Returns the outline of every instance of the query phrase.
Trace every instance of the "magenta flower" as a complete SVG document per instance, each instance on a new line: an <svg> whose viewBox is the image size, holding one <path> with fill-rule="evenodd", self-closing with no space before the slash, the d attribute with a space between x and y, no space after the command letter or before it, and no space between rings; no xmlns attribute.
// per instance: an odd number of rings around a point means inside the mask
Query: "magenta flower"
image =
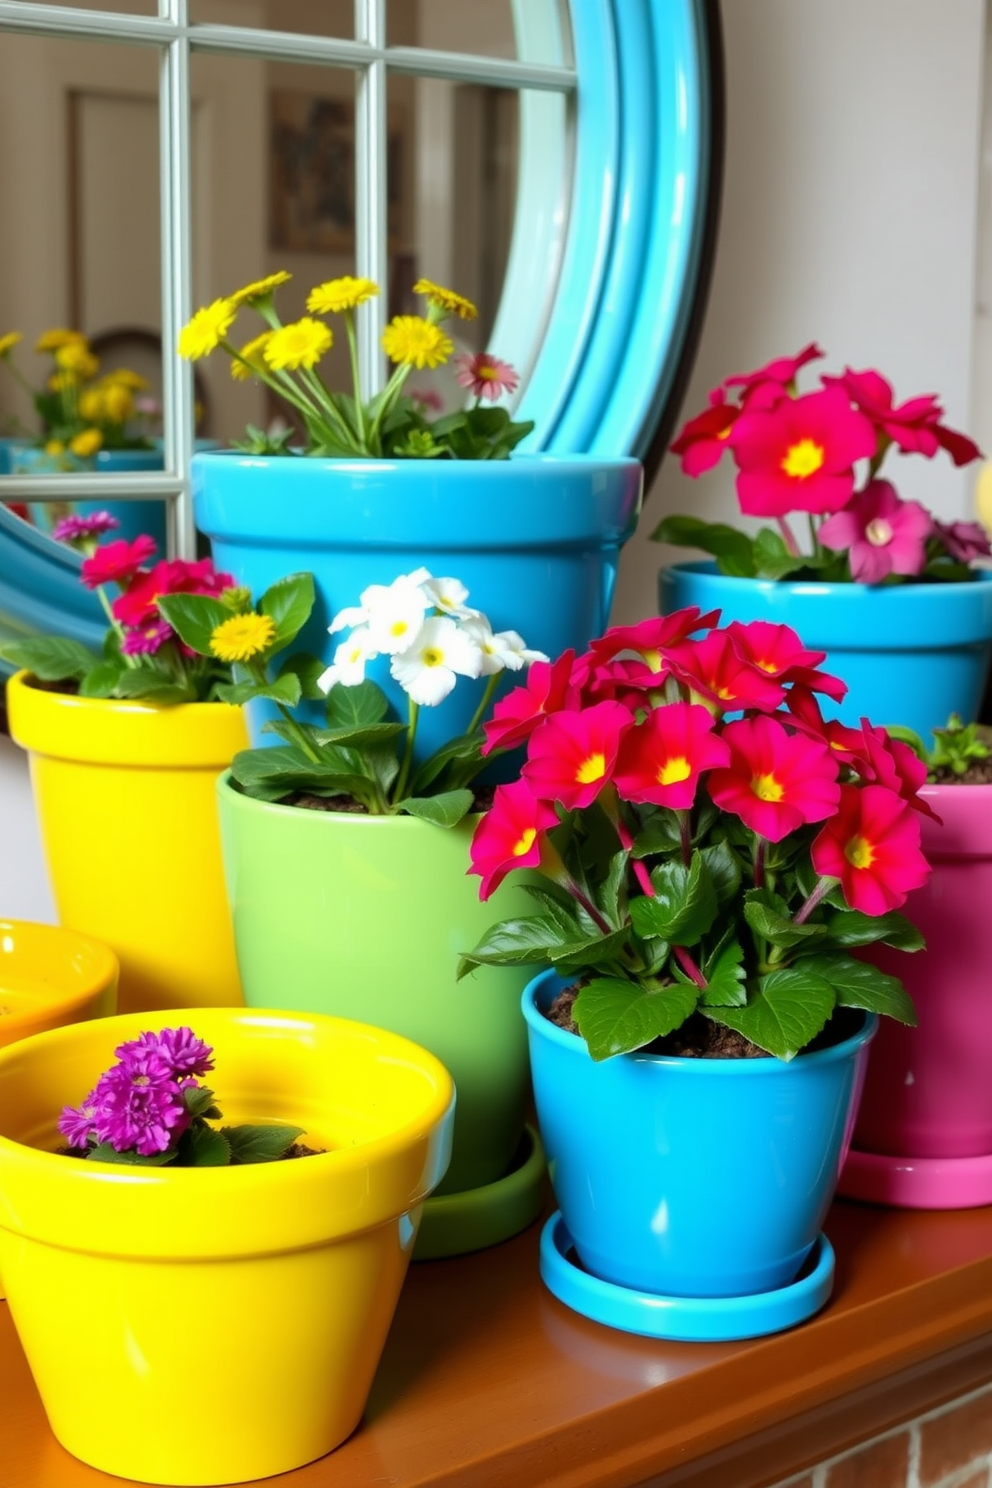
<svg viewBox="0 0 992 1488"><path fill-rule="evenodd" d="M891 790L914 809L936 821L942 820L925 799L917 793L926 782L928 767L910 746L889 736L886 729L872 726L867 718L861 720L862 739L860 773L867 780Z"/></svg>
<svg viewBox="0 0 992 1488"><path fill-rule="evenodd" d="M823 820L836 810L841 788L837 781L838 763L826 746L801 734L790 734L781 724L765 715L729 723L722 734L731 751L729 767L712 771L707 780L708 792L716 805L739 816L748 828L775 843L805 824Z"/></svg>
<svg viewBox="0 0 992 1488"><path fill-rule="evenodd" d="M628 732L623 738L614 776L614 784L621 799L637 803L651 803L675 809L689 810L694 803L700 772L728 764L730 757L729 745L713 733L714 719L706 707L682 702L676 702L653 710L645 721Z"/></svg>
<svg viewBox="0 0 992 1488"><path fill-rule="evenodd" d="M723 390L719 389L710 394L711 404L702 413L687 421L670 448L671 452L681 457L682 472L691 477L697 477L715 466L728 448L727 439L732 426L740 412L738 406L725 401Z"/></svg>
<svg viewBox="0 0 992 1488"><path fill-rule="evenodd" d="M579 711L563 711L551 715L531 737L527 760L521 772L536 796L545 801L559 801L568 811L590 805L612 778L622 737L633 726L634 720L629 710L614 701L605 701Z"/></svg>
<svg viewBox="0 0 992 1488"><path fill-rule="evenodd" d="M175 637L175 633L165 621L159 620L146 625L127 630L120 646L123 655L148 655L157 653L164 644Z"/></svg>
<svg viewBox="0 0 992 1488"><path fill-rule="evenodd" d="M455 358L453 364L457 370L457 380L460 385L469 389L475 397L496 402L504 392L513 392L519 384L519 376L510 364L485 352L472 355L466 354Z"/></svg>
<svg viewBox="0 0 992 1488"><path fill-rule="evenodd" d="M484 756L497 747L507 748L524 742L548 715L578 702L577 690L570 684L575 651L568 649L553 663L535 661L528 670L525 682L495 704L492 718L484 724L486 742L481 751Z"/></svg>
<svg viewBox="0 0 992 1488"><path fill-rule="evenodd" d="M148 1049L140 1052L132 1050L124 1060L103 1074L97 1084L94 1094L95 1113L93 1129L97 1142L108 1142L119 1152L134 1149L139 1155L146 1156L165 1151L187 1128L190 1118L179 1088L168 1065L157 1050Z"/></svg>
<svg viewBox="0 0 992 1488"><path fill-rule="evenodd" d="M99 548L81 564L81 580L87 588L96 588L111 581L123 585L129 583L136 575L145 561L155 554L157 546L152 537L143 533L131 542L124 539L118 539Z"/></svg>
<svg viewBox="0 0 992 1488"><path fill-rule="evenodd" d="M795 510L819 514L836 511L848 503L854 488L854 463L872 455L876 446L875 428L864 415L852 410L845 395L837 388L779 401L773 409L745 410L731 431L730 440L739 469L736 484L741 510L747 515L781 517Z"/></svg>
<svg viewBox="0 0 992 1488"><path fill-rule="evenodd" d="M819 664L827 657L825 652L807 650L794 630L784 624L762 621L744 623L733 621L726 628L734 647L741 659L782 684L797 684L821 692L839 702L847 693L847 685L838 678L819 670Z"/></svg>
<svg viewBox="0 0 992 1488"><path fill-rule="evenodd" d="M920 826L918 817L897 794L879 785L855 786L847 785L840 787L840 803L836 814L826 823L813 842L811 853L813 865L819 875L839 879L847 905L874 917L902 906L909 892L925 883L931 871L920 849Z"/></svg>
<svg viewBox="0 0 992 1488"><path fill-rule="evenodd" d="M94 1120L96 1116L96 1090L94 1089L86 1097L78 1108L67 1106L63 1108L57 1123L59 1132L65 1136L69 1145L78 1148L86 1148L93 1133Z"/></svg>
<svg viewBox="0 0 992 1488"><path fill-rule="evenodd" d="M775 384L784 391L795 383L799 370L813 360L822 358L826 353L814 342L807 345L795 357L777 358L754 372L728 377L722 387L742 387L742 403L750 403L751 394L769 384Z"/></svg>
<svg viewBox="0 0 992 1488"><path fill-rule="evenodd" d="M806 686L799 684L791 687L786 696L786 706L791 716L788 721L810 737L821 741L845 763L850 763L864 756L864 740L860 730L847 727L836 720L825 720L812 690Z"/></svg>
<svg viewBox="0 0 992 1488"><path fill-rule="evenodd" d="M711 704L717 711L734 712L750 708L775 709L783 699L784 689L781 683L741 656L727 630L713 630L700 641L691 640L669 649L668 658L672 674L694 694Z"/></svg>
<svg viewBox="0 0 992 1488"><path fill-rule="evenodd" d="M546 832L558 824L557 813L549 803L536 799L526 781L517 779L514 783L496 786L493 804L478 823L471 845L471 865L468 872L481 876L479 893L482 900L487 900L510 871L519 868L536 868L540 866L542 845Z"/></svg>
<svg viewBox="0 0 992 1488"><path fill-rule="evenodd" d="M921 572L926 562L926 541L933 531L932 518L919 503L901 501L888 481L874 480L853 498L848 506L827 519L819 528L819 538L824 545L838 551L848 550L852 576L858 583L877 584L891 573L913 575Z"/></svg>
<svg viewBox="0 0 992 1488"><path fill-rule="evenodd" d="M639 658L654 672L662 671L662 653L666 647L677 645L686 640L697 631L712 629L719 621L720 611L711 611L703 615L696 605L664 615L651 617L633 625L612 627L600 638L590 644L590 656L597 663L604 663L624 653L632 653Z"/></svg>
<svg viewBox="0 0 992 1488"><path fill-rule="evenodd" d="M931 459L941 447L947 450L955 465L960 466L980 457L981 451L971 439L941 423L943 409L935 395L921 395L895 407L893 386L875 370L867 369L858 373L847 367L841 377L823 377L824 384L840 387L849 398L877 427L881 435L894 443L903 453L918 453Z"/></svg>
<svg viewBox="0 0 992 1488"><path fill-rule="evenodd" d="M150 1054L156 1054L171 1071L173 1076L187 1075L202 1076L214 1068L212 1047L197 1037L187 1025L174 1029L163 1029L160 1033L144 1032L137 1039L124 1043L114 1051L117 1058L124 1062Z"/></svg>
<svg viewBox="0 0 992 1488"><path fill-rule="evenodd" d="M54 527L52 535L55 540L72 544L90 539L119 528L120 522L107 511L98 511L86 516L72 515L62 518Z"/></svg>
<svg viewBox="0 0 992 1488"><path fill-rule="evenodd" d="M938 538L952 558L963 563L969 563L976 557L989 556L992 551L987 533L981 524L974 522L957 522L945 524L935 519L933 526L933 536Z"/></svg>

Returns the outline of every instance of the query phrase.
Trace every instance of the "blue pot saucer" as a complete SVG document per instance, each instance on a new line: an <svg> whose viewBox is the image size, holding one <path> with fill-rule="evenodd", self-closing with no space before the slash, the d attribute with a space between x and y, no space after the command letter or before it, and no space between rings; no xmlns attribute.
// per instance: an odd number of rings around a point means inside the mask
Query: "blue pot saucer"
<svg viewBox="0 0 992 1488"><path fill-rule="evenodd" d="M834 1250L822 1231L798 1279L789 1285L766 1293L745 1296L706 1298L661 1295L633 1290L596 1278L581 1267L559 1210L543 1226L539 1260L543 1282L562 1303L592 1320L620 1330L654 1338L695 1342L730 1341L756 1337L783 1330L809 1318L825 1304L832 1292L835 1264Z"/></svg>
<svg viewBox="0 0 992 1488"><path fill-rule="evenodd" d="M546 1199L546 1156L536 1128L527 1122L515 1156L507 1173L493 1182L474 1189L429 1197L426 1201L413 1253L414 1261L445 1258L473 1252L496 1244L515 1236L538 1218Z"/></svg>

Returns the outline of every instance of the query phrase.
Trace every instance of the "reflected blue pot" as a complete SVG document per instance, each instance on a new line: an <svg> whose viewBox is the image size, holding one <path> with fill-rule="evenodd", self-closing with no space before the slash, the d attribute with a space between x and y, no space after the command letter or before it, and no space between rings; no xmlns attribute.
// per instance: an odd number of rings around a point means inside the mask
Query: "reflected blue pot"
<svg viewBox="0 0 992 1488"><path fill-rule="evenodd" d="M621 548L636 526L642 491L642 467L629 458L515 456L507 461L334 460L305 457L260 457L225 451L193 457L192 476L196 525L210 538L217 568L231 572L257 596L274 581L294 571L312 571L318 593L314 614L294 646L330 660L341 637L327 635L327 625L339 609L356 604L369 584L386 584L424 565L435 577L458 577L470 591L469 603L487 614L495 631L516 629L530 646L554 657L569 646L582 649L606 627ZM453 694L437 707L420 710L418 753L421 757L464 730L482 694L483 682L459 679ZM381 658L369 672L386 690L401 717L406 718L407 699Z"/></svg>
<svg viewBox="0 0 992 1488"><path fill-rule="evenodd" d="M862 1030L841 1044L785 1062L773 1058L732 1060L677 1058L637 1052L595 1063L582 1039L550 1023L542 1014L567 983L550 971L531 980L523 994L538 1119L556 1199L580 1260L589 1273L620 1286L668 1296L717 1297L756 1295L790 1284L812 1249L833 1195L860 1099L868 1046L879 1021L866 1013Z"/></svg>
<svg viewBox="0 0 992 1488"><path fill-rule="evenodd" d="M121 525L111 536L132 541L140 534L148 534L155 539L160 555L165 556L166 534L166 507L163 501L144 501L132 502L95 500L70 503L72 514L89 515L97 511L108 511ZM76 462L78 470L102 474L117 474L141 471L161 471L165 466L161 447L149 450L101 450L94 457ZM28 445L22 445L10 451L10 474L45 474L64 467L54 464L44 450ZM60 516L65 514L65 504L54 505L37 502L29 505L32 522L43 531L50 532Z"/></svg>
<svg viewBox="0 0 992 1488"><path fill-rule="evenodd" d="M0 475L11 474L13 470L12 459L14 452L28 447L29 441L21 437L15 436L0 436Z"/></svg>
<svg viewBox="0 0 992 1488"><path fill-rule="evenodd" d="M659 599L662 614L697 604L702 610L721 609L723 623L763 620L790 625L807 647L828 653L824 668L847 683L849 691L839 708L821 697L823 713L856 728L863 716L876 725L901 725L915 730L929 745L932 728L944 726L953 711L967 721L977 717L992 656L992 571L977 570L974 580L956 583L912 584L876 587L850 583L791 582L729 577L719 574L711 560L674 565L659 574Z"/></svg>

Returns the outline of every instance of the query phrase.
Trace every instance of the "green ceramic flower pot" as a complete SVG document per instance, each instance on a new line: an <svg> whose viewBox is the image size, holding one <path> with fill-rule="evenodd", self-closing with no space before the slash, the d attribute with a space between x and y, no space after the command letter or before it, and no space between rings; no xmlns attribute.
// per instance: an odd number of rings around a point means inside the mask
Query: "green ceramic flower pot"
<svg viewBox="0 0 992 1488"><path fill-rule="evenodd" d="M453 1154L450 1168L425 1219L417 1256L460 1253L509 1237L536 1217L543 1200L543 1162L536 1136L523 1125L530 1084L526 1032L519 1002L532 968L484 968L456 983L458 953L472 948L490 925L499 919L533 912L533 902L520 886L504 884L485 905L478 900L478 879L467 876L473 818L448 831L407 816L373 817L268 804L243 795L224 775L218 785L223 856L240 972L247 1006L334 1014L384 1027L426 1047L446 1065L455 1080L457 1095Z"/></svg>

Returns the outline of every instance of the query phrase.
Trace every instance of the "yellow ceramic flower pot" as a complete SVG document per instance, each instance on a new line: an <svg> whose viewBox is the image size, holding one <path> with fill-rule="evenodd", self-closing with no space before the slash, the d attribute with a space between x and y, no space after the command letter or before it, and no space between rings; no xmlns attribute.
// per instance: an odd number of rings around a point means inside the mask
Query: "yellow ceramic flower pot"
<svg viewBox="0 0 992 1488"><path fill-rule="evenodd" d="M109 947L96 940L56 926L21 920L0 919L0 1048L33 1034L72 1023L111 1015L116 1012L118 973L118 961Z"/></svg>
<svg viewBox="0 0 992 1488"><path fill-rule="evenodd" d="M454 1094L450 1077L436 1058L406 1039L362 1024L316 1015L216 1009L197 1011L193 1030L216 1050L211 1082L227 1121L282 1120L301 1126L321 1155L233 1168L122 1167L59 1156L56 1121L63 1103L77 1104L112 1060L115 1046L145 1030L182 1024L184 1011L123 1016L43 1033L0 1051L0 1268L6 1279L11 1313L54 1432L65 1448L95 1468L130 1479L168 1485L236 1483L285 1472L325 1454L347 1437L359 1420L406 1272L424 1199L442 1177L449 1157Z"/></svg>
<svg viewBox="0 0 992 1488"><path fill-rule="evenodd" d="M9 680L7 694L10 730L15 741L28 751L34 794L54 897L62 925L107 941L121 961L119 1005L122 1012L186 1006L232 1006L242 1004L233 939L223 879L215 797L215 777L248 742L242 710L219 702L160 707L134 702L82 698L42 689L23 671Z"/></svg>

